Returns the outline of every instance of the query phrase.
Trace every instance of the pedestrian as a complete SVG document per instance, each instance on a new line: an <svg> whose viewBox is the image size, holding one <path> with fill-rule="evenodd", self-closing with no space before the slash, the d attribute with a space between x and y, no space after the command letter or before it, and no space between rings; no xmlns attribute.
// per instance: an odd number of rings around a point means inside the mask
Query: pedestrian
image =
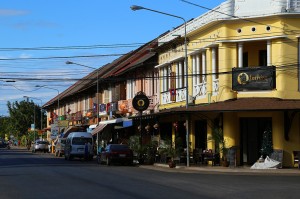
<svg viewBox="0 0 300 199"><path fill-rule="evenodd" d="M84 153L84 157L87 162L89 155L89 146L87 140L85 143Z"/></svg>
<svg viewBox="0 0 300 199"><path fill-rule="evenodd" d="M88 157L90 160L91 155L90 155L93 151L93 147L91 143L89 141L88 144Z"/></svg>

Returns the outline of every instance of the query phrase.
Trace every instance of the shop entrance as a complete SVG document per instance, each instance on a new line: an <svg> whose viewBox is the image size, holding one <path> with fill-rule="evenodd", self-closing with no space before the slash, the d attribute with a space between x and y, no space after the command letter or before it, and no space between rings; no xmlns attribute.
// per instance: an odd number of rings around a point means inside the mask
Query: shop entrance
<svg viewBox="0 0 300 199"><path fill-rule="evenodd" d="M207 148L207 121L205 120L196 120L195 123L195 131L194 129L195 135L195 148L203 150Z"/></svg>
<svg viewBox="0 0 300 199"><path fill-rule="evenodd" d="M241 118L240 121L241 144L240 149L240 156L241 164L244 165L251 165L255 163L259 158L261 155L260 151L261 147L263 134L268 128L272 129L272 118Z"/></svg>

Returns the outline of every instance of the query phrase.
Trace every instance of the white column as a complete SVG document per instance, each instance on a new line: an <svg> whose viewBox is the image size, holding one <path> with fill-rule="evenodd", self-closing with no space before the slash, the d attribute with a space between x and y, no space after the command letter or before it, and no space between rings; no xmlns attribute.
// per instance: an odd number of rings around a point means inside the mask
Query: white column
<svg viewBox="0 0 300 199"><path fill-rule="evenodd" d="M199 56L201 55L197 54L196 57L196 75L197 73L196 78L196 84L199 84L200 82L200 77L199 72L200 74L200 67L199 69L200 65L200 57Z"/></svg>
<svg viewBox="0 0 300 199"><path fill-rule="evenodd" d="M182 63L180 60L177 64L178 76L178 78L176 78L177 83L176 84L176 88L181 88L182 86Z"/></svg>
<svg viewBox="0 0 300 199"><path fill-rule="evenodd" d="M202 51L202 74L206 74L207 73L206 70L206 51ZM206 82L206 75L203 75L202 78L202 82Z"/></svg>
<svg viewBox="0 0 300 199"><path fill-rule="evenodd" d="M188 70L186 66L186 64L184 61L184 67L183 68L185 77L187 77L188 74ZM182 85L182 87L186 87L187 83L188 82L184 81L184 85ZM187 80L189 78L184 79L186 78L183 79ZM181 63L182 63L182 62L181 61ZM181 80L181 82L182 82L182 81Z"/></svg>
<svg viewBox="0 0 300 199"><path fill-rule="evenodd" d="M167 90L167 82L168 78L167 77L168 70L168 66L167 66L163 68L163 73L164 71L163 76L163 92Z"/></svg>
<svg viewBox="0 0 300 199"><path fill-rule="evenodd" d="M238 43L238 67L241 68L243 67L243 43Z"/></svg>
<svg viewBox="0 0 300 199"><path fill-rule="evenodd" d="M213 75L212 76L213 78L211 79L215 80L216 78L216 73L215 75L216 71L216 48L212 48L212 71Z"/></svg>
<svg viewBox="0 0 300 199"><path fill-rule="evenodd" d="M195 74L197 74L196 57L195 59L195 56L197 55L190 56L192 57L193 74L193 78L192 76L193 81L193 85L196 85L197 81L197 78Z"/></svg>
<svg viewBox="0 0 300 199"><path fill-rule="evenodd" d="M272 62L271 61L271 40L267 40L267 66L271 66Z"/></svg>

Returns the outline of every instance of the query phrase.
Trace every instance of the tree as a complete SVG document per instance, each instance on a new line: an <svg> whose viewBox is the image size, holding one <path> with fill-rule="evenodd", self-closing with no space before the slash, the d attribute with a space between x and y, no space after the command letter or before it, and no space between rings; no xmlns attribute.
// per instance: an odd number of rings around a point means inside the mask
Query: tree
<svg viewBox="0 0 300 199"><path fill-rule="evenodd" d="M11 124L13 124L13 129L19 134L16 136L21 136L27 134L28 129L31 128L31 123L32 125L35 121L35 128L38 129L41 125L41 107L37 105L32 101L31 102L25 101L16 101L12 103L8 101L7 106L9 111L10 119ZM43 123L43 127L44 125L46 120L45 113L46 112L42 111Z"/></svg>
<svg viewBox="0 0 300 199"><path fill-rule="evenodd" d="M6 133L8 136L11 132L12 134L12 125L10 121L10 118L8 117L0 117L0 137L3 138L4 138Z"/></svg>

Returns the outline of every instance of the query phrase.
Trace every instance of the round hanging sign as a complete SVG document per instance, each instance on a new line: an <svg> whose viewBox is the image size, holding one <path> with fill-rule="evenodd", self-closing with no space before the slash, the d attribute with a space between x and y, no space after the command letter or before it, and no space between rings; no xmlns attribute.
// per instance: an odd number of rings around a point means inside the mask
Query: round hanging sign
<svg viewBox="0 0 300 199"><path fill-rule="evenodd" d="M143 111L147 109L149 106L149 100L147 96L141 93L139 94L137 94L133 99L132 104L135 109L139 111Z"/></svg>

